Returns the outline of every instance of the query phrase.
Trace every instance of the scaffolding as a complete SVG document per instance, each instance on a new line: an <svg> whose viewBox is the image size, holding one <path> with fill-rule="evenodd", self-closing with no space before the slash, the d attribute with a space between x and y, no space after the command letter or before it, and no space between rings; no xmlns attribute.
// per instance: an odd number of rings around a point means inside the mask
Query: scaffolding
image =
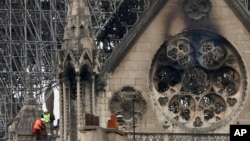
<svg viewBox="0 0 250 141"><path fill-rule="evenodd" d="M56 80L54 71L56 66L55 61L55 57L57 53L57 49L61 49L61 43L63 39L64 29L66 21L68 0L0 0L0 138L6 135L5 134L7 125L8 125L19 111L21 107L25 102L27 95L28 86L26 78L28 72L32 73L33 92L35 97L37 98L38 103L42 105L42 93L48 85L55 84Z"/></svg>
<svg viewBox="0 0 250 141"><path fill-rule="evenodd" d="M27 82L27 72L31 72L33 86L32 90L34 95L37 99L38 103L42 105L44 101L42 94L46 89L47 86L56 86L57 84L55 68L57 66L56 62L57 50L61 48L64 34L64 26L66 25L67 11L71 0L0 0L0 139L6 135L6 127L12 120L19 111L27 98L28 83ZM148 9L155 0L85 0L89 5L91 16L94 37L95 37L97 49L101 50L101 63L104 64L107 59L112 53L113 49L119 47L119 42L128 35L131 28L139 19L140 15ZM250 7L249 0L236 0L249 15Z"/></svg>
<svg viewBox="0 0 250 141"><path fill-rule="evenodd" d="M68 6L71 0L0 0L0 139L6 135L6 126L10 123L27 99L28 88L27 79L27 72L30 72L32 76L33 89L32 89L34 96L40 105L43 105L44 100L41 94L44 92L47 86L53 86L57 85L56 74L55 70L56 62L57 50L61 48L64 31L64 27L66 23L67 13ZM120 4L124 0L87 0L90 7L91 17L93 24L93 32L96 37L103 32L104 27L115 13Z"/></svg>

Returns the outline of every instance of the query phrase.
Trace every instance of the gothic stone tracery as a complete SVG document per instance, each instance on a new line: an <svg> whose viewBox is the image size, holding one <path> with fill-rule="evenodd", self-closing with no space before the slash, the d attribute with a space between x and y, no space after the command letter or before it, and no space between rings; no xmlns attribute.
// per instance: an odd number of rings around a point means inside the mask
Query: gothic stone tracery
<svg viewBox="0 0 250 141"><path fill-rule="evenodd" d="M132 127L133 121L133 119L135 123L141 118L146 109L147 104L144 98L142 97L141 92L137 91L132 87L128 86L124 87L120 90L121 91L115 93L111 99L110 102L110 106L111 112L117 116L121 116L121 117L118 121L122 128L126 129L125 130L133 128ZM134 115L133 113L134 111Z"/></svg>
<svg viewBox="0 0 250 141"><path fill-rule="evenodd" d="M184 12L189 18L193 20L197 20L197 21L202 19L208 17L208 15L210 12L212 7L211 4L210 0L185 0L183 3L183 8Z"/></svg>
<svg viewBox="0 0 250 141"><path fill-rule="evenodd" d="M229 121L238 112L243 101L244 101L246 88L246 80L247 78L244 65L239 54L229 42L219 35L207 31L199 30L189 30L174 36L163 44L156 55L151 68L151 82L154 93L153 97L160 108L165 118L178 125L182 125L187 128L202 131L213 130L224 123ZM213 126L214 122L217 126Z"/></svg>

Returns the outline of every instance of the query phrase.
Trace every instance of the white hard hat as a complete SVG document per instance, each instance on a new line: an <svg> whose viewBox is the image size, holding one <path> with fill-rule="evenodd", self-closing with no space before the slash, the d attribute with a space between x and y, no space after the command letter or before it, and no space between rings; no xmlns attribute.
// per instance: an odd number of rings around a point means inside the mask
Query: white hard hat
<svg viewBox="0 0 250 141"><path fill-rule="evenodd" d="M46 108L44 111L45 113L49 111L47 110Z"/></svg>

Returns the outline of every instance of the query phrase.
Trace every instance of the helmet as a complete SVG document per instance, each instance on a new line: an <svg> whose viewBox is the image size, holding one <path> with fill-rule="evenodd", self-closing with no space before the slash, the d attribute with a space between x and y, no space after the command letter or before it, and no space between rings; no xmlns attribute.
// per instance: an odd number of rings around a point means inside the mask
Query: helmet
<svg viewBox="0 0 250 141"><path fill-rule="evenodd" d="M46 109L43 111L46 113L49 111Z"/></svg>

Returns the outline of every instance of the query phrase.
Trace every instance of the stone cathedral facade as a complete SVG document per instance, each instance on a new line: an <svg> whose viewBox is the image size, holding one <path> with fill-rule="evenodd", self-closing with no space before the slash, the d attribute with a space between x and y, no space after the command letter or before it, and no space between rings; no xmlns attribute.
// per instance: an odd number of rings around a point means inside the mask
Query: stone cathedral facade
<svg viewBox="0 0 250 141"><path fill-rule="evenodd" d="M138 29L130 29L126 34L132 38L124 38L122 43L115 49L105 63L101 64L100 58L101 54L94 42L91 32L91 23L89 10L86 2L74 0L69 11L63 46L60 52L58 68L60 83L60 139L65 140L80 140L85 137L89 139L95 139L84 132L90 121L99 120L91 123L107 129L111 115L115 115L117 119L119 132L128 133L127 138L132 140L134 130L136 140L174 140L211 139L228 140L229 124L249 124L249 111L248 84L249 74L247 70L249 64L248 49L250 38L248 28L237 12L237 8L232 7L232 2L213 0L186 0L150 1L149 13L140 16L138 23L133 25ZM205 134L205 136L196 137L196 134ZM164 135L170 133L171 135Z"/></svg>
<svg viewBox="0 0 250 141"><path fill-rule="evenodd" d="M60 82L60 127L57 140L64 141L79 141L120 140L153 141L212 140L229 141L229 128L231 124L250 124L249 97L249 56L250 36L249 21L234 0L144 0L147 5L143 8L148 8L146 12L138 12L138 19L133 23L129 23L130 19L125 23L126 31L116 48L112 49L112 54L103 62L103 49L107 44L103 43L103 47L98 47L92 33L92 23L87 1L83 0L72 0L69 10L62 48L59 52L57 69ZM110 127L113 115L117 123L114 130Z"/></svg>

